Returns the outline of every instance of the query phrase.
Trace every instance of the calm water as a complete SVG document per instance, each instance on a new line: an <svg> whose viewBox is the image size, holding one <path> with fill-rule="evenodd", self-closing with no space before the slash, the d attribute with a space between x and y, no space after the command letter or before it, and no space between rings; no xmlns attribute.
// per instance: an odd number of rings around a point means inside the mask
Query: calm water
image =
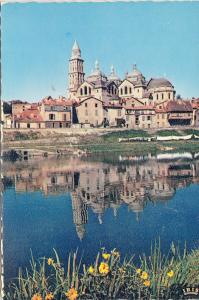
<svg viewBox="0 0 199 300"><path fill-rule="evenodd" d="M53 247L57 250L64 262L67 258L69 251L78 249L79 253L84 255L84 262L88 264L93 260L100 247L105 246L108 250L117 248L123 256L132 254L149 253L151 242L160 237L162 242L163 251L167 251L172 241L179 242L183 246L185 239L189 248L199 246L199 160L196 155L188 153L182 156L166 154L162 156L134 157L119 156L114 158L102 157L59 159L49 159L29 161L4 162L4 204L3 213L4 235L4 256L5 278L6 282L17 275L19 266L28 266L31 248L35 259L44 256L48 257L53 255Z"/></svg>

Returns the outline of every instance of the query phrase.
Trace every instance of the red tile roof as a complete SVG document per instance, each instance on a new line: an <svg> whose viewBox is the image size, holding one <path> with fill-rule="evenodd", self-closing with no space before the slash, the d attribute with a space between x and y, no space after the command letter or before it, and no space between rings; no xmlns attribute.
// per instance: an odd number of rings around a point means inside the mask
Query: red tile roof
<svg viewBox="0 0 199 300"><path fill-rule="evenodd" d="M14 117L15 121L28 122L40 122L44 121L40 114L41 113L37 110L39 109L33 108L29 108L31 109L28 109L24 111L18 116L16 116Z"/></svg>
<svg viewBox="0 0 199 300"><path fill-rule="evenodd" d="M40 104L42 104L52 106L70 106L72 105L74 101L69 99L64 98L66 97L61 97L57 99L53 99L50 95L49 97L47 97L41 100Z"/></svg>
<svg viewBox="0 0 199 300"><path fill-rule="evenodd" d="M127 107L125 105L125 109L128 110L154 110L155 109L153 105L144 105L142 106L134 106L136 107L131 106Z"/></svg>
<svg viewBox="0 0 199 300"><path fill-rule="evenodd" d="M193 110L192 106L190 102L191 101L179 100L171 100L173 101L169 101L166 105L166 108L167 112L192 112Z"/></svg>

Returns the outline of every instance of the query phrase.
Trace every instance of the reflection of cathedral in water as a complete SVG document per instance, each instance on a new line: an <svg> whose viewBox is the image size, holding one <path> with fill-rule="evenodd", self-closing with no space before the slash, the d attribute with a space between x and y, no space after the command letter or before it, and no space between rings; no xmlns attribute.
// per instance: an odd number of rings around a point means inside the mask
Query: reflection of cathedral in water
<svg viewBox="0 0 199 300"><path fill-rule="evenodd" d="M158 202L165 203L174 196L176 189L184 187L192 183L199 183L199 161L191 159L169 159L165 157L158 159L154 157L147 158L143 157L139 158L127 157L120 158L120 161L113 165L101 162L85 161L77 158L73 159L49 160L31 163L25 162L16 163L12 165L8 163L6 173L8 177L12 178L17 192L32 191L41 190L46 195L53 194L70 193L72 203L73 219L79 239L82 240L85 234L85 225L88 221L88 207L98 216L99 223L103 223L103 215L108 208L112 209L114 216L117 216L117 211L121 205L127 205L129 211L134 212L137 220L139 220L140 214L149 203L154 204Z"/></svg>
<svg viewBox="0 0 199 300"><path fill-rule="evenodd" d="M81 240L83 239L85 232L85 226L83 226L87 223L88 219L88 213L87 204L86 204L82 201L81 197L78 197L78 195L76 192L72 192L71 194L72 200L73 220L73 221L76 227L76 231L79 238Z"/></svg>

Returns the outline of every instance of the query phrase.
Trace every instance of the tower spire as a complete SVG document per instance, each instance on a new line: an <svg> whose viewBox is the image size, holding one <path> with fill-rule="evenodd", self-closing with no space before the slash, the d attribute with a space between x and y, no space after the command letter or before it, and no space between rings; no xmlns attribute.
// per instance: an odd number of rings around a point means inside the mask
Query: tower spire
<svg viewBox="0 0 199 300"><path fill-rule="evenodd" d="M76 40L75 41L73 45L72 50L71 59L80 58L81 58L81 51L79 46Z"/></svg>
<svg viewBox="0 0 199 300"><path fill-rule="evenodd" d="M81 51L79 46L76 40L75 41L72 48L72 50L71 57L69 61L69 74L68 72L69 78L69 88L68 86L69 96L70 98L74 97L79 87L84 81L83 59L81 57Z"/></svg>

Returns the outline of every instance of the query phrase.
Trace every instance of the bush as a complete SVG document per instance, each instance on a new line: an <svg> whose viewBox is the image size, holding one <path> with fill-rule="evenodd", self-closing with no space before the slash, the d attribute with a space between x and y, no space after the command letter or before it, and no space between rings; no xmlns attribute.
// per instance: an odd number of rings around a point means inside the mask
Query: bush
<svg viewBox="0 0 199 300"><path fill-rule="evenodd" d="M166 255L161 254L160 243L151 248L151 253L149 257L142 255L138 264L133 264L134 257L121 261L120 255L115 249L109 253L106 253L104 248L97 256L93 264L87 267L77 260L77 252L69 256L67 266L64 268L60 261L58 256L55 250L55 258L43 258L37 263L31 258L31 271L26 270L25 273L19 272L18 282L12 283L6 294L6 299L31 300L54 299L61 300L66 298L70 300L81 299L115 299L119 298L132 299L167 299L171 298L176 299L182 299L183 295L183 288L189 285L197 285L199 281L199 250L193 250L189 255L185 249L181 255L179 249L172 243L170 252Z"/></svg>

